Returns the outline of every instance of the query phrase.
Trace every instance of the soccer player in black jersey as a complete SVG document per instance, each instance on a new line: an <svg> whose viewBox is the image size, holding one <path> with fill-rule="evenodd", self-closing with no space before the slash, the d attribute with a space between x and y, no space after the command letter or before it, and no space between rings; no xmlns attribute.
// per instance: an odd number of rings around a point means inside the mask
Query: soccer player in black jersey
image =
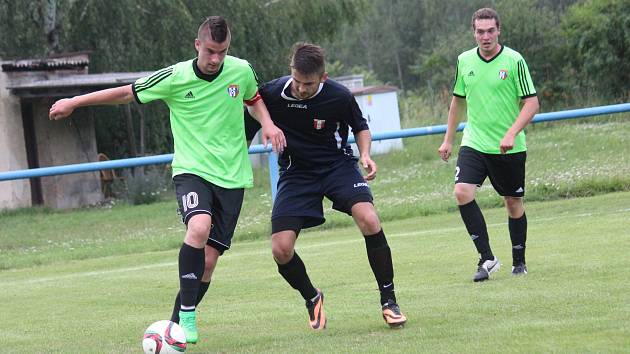
<svg viewBox="0 0 630 354"><path fill-rule="evenodd" d="M333 202L332 208L352 216L364 237L369 262L379 287L383 319L392 327L402 326L407 320L397 305L394 290L392 256L373 203L373 199L367 182L376 178L377 166L370 156L371 136L368 126L355 99L347 88L328 78L325 68L325 58L323 48L307 43L298 43L294 45L290 65L291 75L279 78L264 84L259 90L273 121L285 134L287 146L279 157L280 176L272 213L272 252L280 274L305 299L311 328L317 330L326 328L326 317L323 307L324 293L312 285L303 262L293 248L301 229L317 226L324 223L322 200L325 196ZM355 157L348 141L349 127L353 131L360 153L359 158ZM248 139L252 138L257 130L256 122L248 119ZM364 177L358 167L357 160L367 173Z"/></svg>

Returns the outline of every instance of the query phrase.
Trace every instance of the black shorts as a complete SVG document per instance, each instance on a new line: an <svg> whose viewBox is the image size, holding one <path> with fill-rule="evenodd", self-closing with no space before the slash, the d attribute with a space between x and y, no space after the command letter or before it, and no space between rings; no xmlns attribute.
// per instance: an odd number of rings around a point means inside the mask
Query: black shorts
<svg viewBox="0 0 630 354"><path fill-rule="evenodd" d="M455 175L455 183L462 183L475 184L480 187L488 176L492 184L497 193L502 196L515 197L523 197L525 190L525 172L526 152L521 152L509 154L489 154L483 153L466 146L462 146L459 152Z"/></svg>
<svg viewBox="0 0 630 354"><path fill-rule="evenodd" d="M325 222L322 204L324 195L333 202L332 208L350 215L352 206L359 202L372 202L373 198L367 182L363 178L355 160L345 160L339 162L336 166L326 171L294 170L290 169L282 173L279 179L277 192L272 211L272 233L287 230L294 230L297 234L301 228L307 228L316 226Z"/></svg>
<svg viewBox="0 0 630 354"><path fill-rule="evenodd" d="M193 174L181 174L173 177L174 185L179 207L179 213L182 218L182 222L187 225L191 217L197 214L209 214L212 218L212 224L207 244L218 250L221 254L226 250L230 248L231 242L243 202L244 193L244 189L228 189L217 186Z"/></svg>

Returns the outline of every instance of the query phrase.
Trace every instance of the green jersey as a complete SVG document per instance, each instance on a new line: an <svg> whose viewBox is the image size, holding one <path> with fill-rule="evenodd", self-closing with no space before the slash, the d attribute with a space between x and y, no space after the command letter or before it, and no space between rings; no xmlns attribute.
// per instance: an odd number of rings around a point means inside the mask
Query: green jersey
<svg viewBox="0 0 630 354"><path fill-rule="evenodd" d="M520 110L520 99L535 96L536 92L526 62L519 53L503 45L498 54L489 60L482 58L477 47L459 55L453 94L458 97L465 98L467 105L467 121L461 145L470 147L483 153L494 154L500 154L500 142L508 130L518 117ZM522 130L515 138L514 148L507 153L514 153L526 151L525 134Z"/></svg>
<svg viewBox="0 0 630 354"><path fill-rule="evenodd" d="M248 188L253 186L253 176L247 149L244 130L243 102L257 97L257 79L255 73L247 61L226 55L222 68L215 74L209 75L200 71L197 66L197 59L181 62L158 71L149 76L137 80L132 87L136 99L140 104L159 99L165 102L170 110L170 123L174 141L173 176L186 173L197 175L207 181L224 188Z"/></svg>

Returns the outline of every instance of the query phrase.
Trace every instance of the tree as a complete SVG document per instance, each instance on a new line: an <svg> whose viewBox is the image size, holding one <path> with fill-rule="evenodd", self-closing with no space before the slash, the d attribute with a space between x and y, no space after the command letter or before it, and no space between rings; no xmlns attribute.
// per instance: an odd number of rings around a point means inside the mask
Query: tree
<svg viewBox="0 0 630 354"><path fill-rule="evenodd" d="M570 7L563 24L568 45L567 61L577 78L579 85L592 92L605 93L619 99L628 99L630 90L630 36L630 0L585 0Z"/></svg>

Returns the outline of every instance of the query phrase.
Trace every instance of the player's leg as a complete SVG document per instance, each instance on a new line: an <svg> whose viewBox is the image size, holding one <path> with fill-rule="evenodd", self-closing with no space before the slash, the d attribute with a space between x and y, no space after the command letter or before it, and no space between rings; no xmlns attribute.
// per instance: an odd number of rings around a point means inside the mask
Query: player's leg
<svg viewBox="0 0 630 354"><path fill-rule="evenodd" d="M454 193L457 202L461 217L480 257L477 267L477 271L473 277L474 282L487 280L490 274L498 270L500 266L498 259L493 254L490 245L486 222L482 212L475 200L476 190L477 186L481 185L487 176L487 170L484 155L470 148L463 146L460 150L458 157L456 169Z"/></svg>
<svg viewBox="0 0 630 354"><path fill-rule="evenodd" d="M333 209L346 213L352 216L364 238L368 260L378 286L380 294L380 302L384 319L391 326L399 326L405 323L406 319L398 307L394 290L394 273L390 248L375 208L372 202L373 198L371 192L358 167L355 160L347 160L339 163L327 174L322 179L325 196L333 202Z"/></svg>
<svg viewBox="0 0 630 354"><path fill-rule="evenodd" d="M298 291L305 301L309 316L309 326L315 330L324 329L326 325L326 317L323 307L324 296L322 292L313 286L307 273L305 265L294 249L295 243L301 229L318 225L324 222L322 204L322 198L317 177L307 173L285 173L279 178L278 189L272 212L272 253L280 274L290 286Z"/></svg>
<svg viewBox="0 0 630 354"><path fill-rule="evenodd" d="M512 254L513 262L512 275L522 275L527 274L527 269L525 255L527 236L527 219L524 207L523 198L505 197L505 203L508 210L508 225L512 247Z"/></svg>
<svg viewBox="0 0 630 354"><path fill-rule="evenodd" d="M303 222L301 218L291 217L278 217L273 220L272 225L273 230L272 239L272 252L279 273L291 287L298 291L305 301L306 306L309 313L309 324L311 328L317 330L324 329L326 325L326 318L323 306L323 293L312 285L304 263L294 249L295 242L300 229Z"/></svg>
<svg viewBox="0 0 630 354"><path fill-rule="evenodd" d="M180 249L179 258L180 298L181 302L179 314L180 320L180 324L184 330L188 343L197 343L198 335L196 324L196 305L200 282L204 271L205 254L204 252L205 242L211 226L211 216L205 213L193 215L189 220L185 239Z"/></svg>
<svg viewBox="0 0 630 354"><path fill-rule="evenodd" d="M491 159L489 166L489 177L496 191L503 197L508 214L508 226L512 247L512 275L522 275L527 274L527 268L525 259L525 255L527 232L527 218L525 212L523 199L525 191L525 174L526 152L521 152L496 156Z"/></svg>
<svg viewBox="0 0 630 354"><path fill-rule="evenodd" d="M379 288L382 314L385 321L390 327L399 327L405 324L407 320L405 315L401 311L396 299L394 281L394 272L391 251L379 219L375 208L371 202L358 202L351 207L352 216L364 237L368 260Z"/></svg>
<svg viewBox="0 0 630 354"><path fill-rule="evenodd" d="M187 342L194 343L199 339L196 324L196 306L199 289L205 266L205 245L209 235L212 222L212 192L203 179L191 174L181 174L173 178L182 221L186 226L186 235L180 249L178 262L180 285L179 297L180 303L178 317L179 322L186 334Z"/></svg>
<svg viewBox="0 0 630 354"><path fill-rule="evenodd" d="M197 307L205 295L209 287L211 281L211 277L218 261L218 257L220 256L220 252L211 246L207 245L205 247L205 266L203 275L200 282L199 287L196 303ZM171 320L176 323L179 323L179 314L181 303L181 299L180 294L178 291L173 309Z"/></svg>

